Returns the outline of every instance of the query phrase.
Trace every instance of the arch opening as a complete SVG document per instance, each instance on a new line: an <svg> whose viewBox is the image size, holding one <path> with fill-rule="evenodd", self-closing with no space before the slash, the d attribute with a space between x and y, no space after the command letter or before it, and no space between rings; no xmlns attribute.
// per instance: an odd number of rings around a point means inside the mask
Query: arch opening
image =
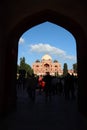
<svg viewBox="0 0 87 130"><path fill-rule="evenodd" d="M39 58L37 57L38 58L34 60L36 61L40 61L38 62L34 62L36 63L32 65L34 66L33 70L34 69L36 64L36 67L35 74L39 76L41 75L45 75L44 72L46 73L47 72L52 73L50 74L58 76L58 73L60 76L60 72L62 76L61 66L58 61L60 61L58 59L56 60L54 58L55 63L54 61L53 65L51 64L52 60L52 57L51 56L47 54L46 49L48 46L49 48L48 44L47 47L45 44L35 44L36 47L38 47L38 45L40 45L40 49L39 47L40 50L44 48L46 48L44 49L46 53L43 57L42 55L41 61L42 61L41 63L40 60L36 60ZM60 56L59 50L57 48L58 47L50 46L51 49L50 52L54 53L53 52L54 49L54 52L57 51L57 56L59 54ZM25 35L28 35L29 37L29 39L34 39L33 32L32 34L32 38L31 35L28 34L28 30ZM24 42L24 35L22 35L20 40L19 41L21 40L21 42ZM56 26L56 24L53 24L49 22L47 21L48 24L52 24L54 26ZM34 42L28 41L31 42L27 44L29 44L33 43L34 45ZM41 24L39 25L42 26L43 26L44 23L43 23ZM50 35L50 30L51 28L48 30L49 32ZM32 27L30 30L29 28L29 31L33 29ZM37 29L35 29L39 31L38 32L41 30ZM47 30L46 26L45 29ZM61 27L60 27L60 28L64 29ZM37 35L35 34L34 34L35 36ZM33 40L36 41L36 40L37 39ZM76 42L72 43L75 44L75 43ZM64 46L63 43L62 46ZM38 50L38 48L35 49ZM69 73L72 74L72 73L73 72ZM53 44L54 46L54 41ZM47 50L48 51L49 53L49 50ZM56 30L58 30L57 28ZM68 32L67 30L66 32ZM41 34L41 32L39 33ZM44 33L46 33L45 31ZM41 35L39 36L41 37ZM56 39L55 37L54 39ZM31 55L30 57L32 57ZM63 39L63 36L62 37ZM51 37L50 38L51 40ZM24 50L24 47L23 48ZM56 50L55 49L56 47ZM64 58L64 55L63 56Z"/></svg>

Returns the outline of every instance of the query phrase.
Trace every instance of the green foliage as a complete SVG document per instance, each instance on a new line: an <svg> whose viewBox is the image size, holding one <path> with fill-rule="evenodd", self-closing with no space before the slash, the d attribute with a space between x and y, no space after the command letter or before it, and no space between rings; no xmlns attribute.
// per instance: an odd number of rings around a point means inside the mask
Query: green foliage
<svg viewBox="0 0 87 130"><path fill-rule="evenodd" d="M73 69L74 73L77 73L77 63L73 64Z"/></svg>
<svg viewBox="0 0 87 130"><path fill-rule="evenodd" d="M64 63L63 70L63 76L66 76L68 72L68 67L67 63Z"/></svg>
<svg viewBox="0 0 87 130"><path fill-rule="evenodd" d="M17 65L17 72L18 74L19 70L25 70L26 72L25 76L27 77L28 75L32 75L33 74L33 70L30 65L25 62L25 57L21 58L20 59L20 65Z"/></svg>
<svg viewBox="0 0 87 130"><path fill-rule="evenodd" d="M17 73L19 73L20 67L21 66L17 65Z"/></svg>
<svg viewBox="0 0 87 130"><path fill-rule="evenodd" d="M25 69L26 71L25 67L26 65L25 61L25 57L21 58L20 59L20 69Z"/></svg>

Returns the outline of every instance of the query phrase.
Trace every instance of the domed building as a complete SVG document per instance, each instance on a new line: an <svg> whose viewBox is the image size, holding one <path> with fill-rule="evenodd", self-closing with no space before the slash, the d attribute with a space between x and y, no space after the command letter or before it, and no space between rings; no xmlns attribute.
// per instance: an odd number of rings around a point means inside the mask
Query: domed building
<svg viewBox="0 0 87 130"><path fill-rule="evenodd" d="M42 60L46 60L44 61L48 60L52 60L51 56L47 54L43 56L42 59Z"/></svg>
<svg viewBox="0 0 87 130"><path fill-rule="evenodd" d="M41 61L37 60L33 63L32 68L34 72L34 74L39 75L45 75L47 71L48 72L51 74L49 75L58 75L56 74L61 75L62 75L63 72L61 68L61 64L56 60L52 61L52 57L50 55L46 54L41 58Z"/></svg>

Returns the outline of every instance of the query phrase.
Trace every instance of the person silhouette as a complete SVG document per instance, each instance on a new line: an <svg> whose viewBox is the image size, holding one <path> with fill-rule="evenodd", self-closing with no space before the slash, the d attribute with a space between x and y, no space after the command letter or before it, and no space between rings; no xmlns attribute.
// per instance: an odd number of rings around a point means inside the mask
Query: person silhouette
<svg viewBox="0 0 87 130"><path fill-rule="evenodd" d="M45 100L47 103L48 97L51 102L51 93L52 95L51 82L52 78L49 72L46 72L46 74L43 79L43 80L45 83L44 92L45 90Z"/></svg>

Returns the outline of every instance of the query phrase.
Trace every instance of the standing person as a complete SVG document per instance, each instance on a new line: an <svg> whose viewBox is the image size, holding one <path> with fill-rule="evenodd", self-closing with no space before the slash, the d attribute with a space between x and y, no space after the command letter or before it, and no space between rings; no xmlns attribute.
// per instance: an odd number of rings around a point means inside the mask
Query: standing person
<svg viewBox="0 0 87 130"><path fill-rule="evenodd" d="M65 99L68 100L69 100L70 96L70 79L69 81L70 77L70 74L68 72L66 76L65 75L64 84L64 91Z"/></svg>
<svg viewBox="0 0 87 130"><path fill-rule="evenodd" d="M58 85L57 83L58 89L58 93L61 97L63 91L63 87L62 80L60 77L58 80Z"/></svg>
<svg viewBox="0 0 87 130"><path fill-rule="evenodd" d="M41 74L38 78L38 82L39 90L39 94L41 94L42 84L42 80L43 78Z"/></svg>
<svg viewBox="0 0 87 130"><path fill-rule="evenodd" d="M75 79L73 73L70 77L70 86L71 98L72 100L75 99Z"/></svg>
<svg viewBox="0 0 87 130"><path fill-rule="evenodd" d="M36 93L37 80L35 76L34 75L33 73L30 77L29 75L28 81L27 85L28 83L27 91L29 96L32 102L33 101L34 102L35 101Z"/></svg>
<svg viewBox="0 0 87 130"><path fill-rule="evenodd" d="M64 90L65 94L65 99L69 99L68 100L71 98L74 99L74 77L68 73L66 77L65 78Z"/></svg>
<svg viewBox="0 0 87 130"><path fill-rule="evenodd" d="M48 97L50 101L51 99L51 95L52 91L51 86L51 82L52 78L49 72L46 72L46 74L43 79L45 83L45 89L44 87L45 95L45 100L47 103Z"/></svg>

